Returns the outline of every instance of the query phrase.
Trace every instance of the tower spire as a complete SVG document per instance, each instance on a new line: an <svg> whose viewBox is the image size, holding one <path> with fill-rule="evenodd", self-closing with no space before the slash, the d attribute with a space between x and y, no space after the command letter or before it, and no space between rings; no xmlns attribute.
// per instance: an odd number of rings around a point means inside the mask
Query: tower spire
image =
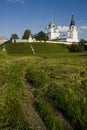
<svg viewBox="0 0 87 130"><path fill-rule="evenodd" d="M74 16L72 12L71 24L70 22L70 27L73 26L75 26Z"/></svg>

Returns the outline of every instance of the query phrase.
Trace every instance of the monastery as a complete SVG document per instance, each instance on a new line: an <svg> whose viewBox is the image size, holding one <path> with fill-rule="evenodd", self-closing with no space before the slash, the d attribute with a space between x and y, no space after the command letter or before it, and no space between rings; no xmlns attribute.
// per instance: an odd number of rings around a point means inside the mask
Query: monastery
<svg viewBox="0 0 87 130"><path fill-rule="evenodd" d="M45 28L45 32L47 36L48 36L50 41L54 41L65 42L71 42L69 43L75 42L79 42L78 37L78 31L77 31L74 19L74 17L72 14L70 25L66 35L61 35L61 32L59 31L59 27L57 26L52 22Z"/></svg>

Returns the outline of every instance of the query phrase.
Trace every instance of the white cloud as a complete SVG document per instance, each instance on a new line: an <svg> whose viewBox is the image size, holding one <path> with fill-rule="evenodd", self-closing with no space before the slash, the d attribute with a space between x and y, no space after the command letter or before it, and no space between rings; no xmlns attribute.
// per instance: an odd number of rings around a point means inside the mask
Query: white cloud
<svg viewBox="0 0 87 130"><path fill-rule="evenodd" d="M24 0L8 0L8 2L14 3L18 3L16 2L20 3L24 3Z"/></svg>
<svg viewBox="0 0 87 130"><path fill-rule="evenodd" d="M78 30L79 39L86 39L87 41L87 25L84 25L80 26L77 28Z"/></svg>
<svg viewBox="0 0 87 130"><path fill-rule="evenodd" d="M80 26L79 29L82 30L87 30L87 26Z"/></svg>
<svg viewBox="0 0 87 130"><path fill-rule="evenodd" d="M68 26L61 26L63 27L59 26L58 27L60 32L67 32L69 28Z"/></svg>
<svg viewBox="0 0 87 130"><path fill-rule="evenodd" d="M87 26L83 26L85 25L78 27L78 31L81 35L82 34L86 31L87 31Z"/></svg>

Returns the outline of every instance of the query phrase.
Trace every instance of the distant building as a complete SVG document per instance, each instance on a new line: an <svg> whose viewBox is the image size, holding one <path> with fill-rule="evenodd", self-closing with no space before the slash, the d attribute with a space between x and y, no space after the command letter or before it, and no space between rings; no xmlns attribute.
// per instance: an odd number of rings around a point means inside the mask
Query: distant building
<svg viewBox="0 0 87 130"><path fill-rule="evenodd" d="M36 39L34 38L30 35L28 41L29 42L36 42Z"/></svg>
<svg viewBox="0 0 87 130"><path fill-rule="evenodd" d="M51 22L48 27L45 28L47 36L49 37L49 41L50 40L58 39L60 35L58 26L54 26L56 25L52 22Z"/></svg>
<svg viewBox="0 0 87 130"><path fill-rule="evenodd" d="M78 32L76 28L75 23L73 16L72 14L72 17L69 29L67 33L67 40L66 38L67 42L78 42L79 41L78 38Z"/></svg>
<svg viewBox="0 0 87 130"><path fill-rule="evenodd" d="M2 44L7 41L8 41L8 39L4 37L1 37L0 40L0 44Z"/></svg>
<svg viewBox="0 0 87 130"><path fill-rule="evenodd" d="M61 35L61 31L60 33L59 28L60 27L56 26L55 25L52 21L49 25L49 26L46 27L45 30L46 33L49 38L49 40L57 41L62 42L78 42L79 41L78 38L78 32L76 28L74 18L72 14L71 22L70 23L69 30L68 30L66 35L62 36L64 35Z"/></svg>

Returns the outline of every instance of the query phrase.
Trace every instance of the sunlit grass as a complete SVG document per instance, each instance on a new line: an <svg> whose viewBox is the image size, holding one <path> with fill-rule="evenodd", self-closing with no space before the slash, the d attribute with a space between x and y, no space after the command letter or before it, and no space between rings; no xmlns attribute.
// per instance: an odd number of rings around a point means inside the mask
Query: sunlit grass
<svg viewBox="0 0 87 130"><path fill-rule="evenodd" d="M27 81L34 87L35 87L35 101L38 106L39 112L39 113L49 129L51 128L51 122L53 122L53 124L52 128L56 128L58 124L56 119L55 115L52 110L53 104L53 102L56 108L56 109L60 109L70 122L74 128L78 129L79 130L86 130L87 110L87 52L79 53L69 53L67 49L67 46L52 44L38 43L33 43L32 45L36 51L36 55L33 55L30 48L28 43L24 44L25 43L14 44L10 43L5 45L7 51L6 52L2 52L2 47L0 47L0 129L5 130L13 129L11 130L26 129L26 130L30 129L30 126L28 121L24 110L22 98L23 98L24 90L23 81L26 74ZM63 127L61 121L59 119L58 121L59 122L59 126L62 130ZM47 106L48 107L43 107L44 103L46 105L45 99L47 102ZM45 117L42 115L45 114ZM78 124L78 120L79 122L79 127Z"/></svg>

